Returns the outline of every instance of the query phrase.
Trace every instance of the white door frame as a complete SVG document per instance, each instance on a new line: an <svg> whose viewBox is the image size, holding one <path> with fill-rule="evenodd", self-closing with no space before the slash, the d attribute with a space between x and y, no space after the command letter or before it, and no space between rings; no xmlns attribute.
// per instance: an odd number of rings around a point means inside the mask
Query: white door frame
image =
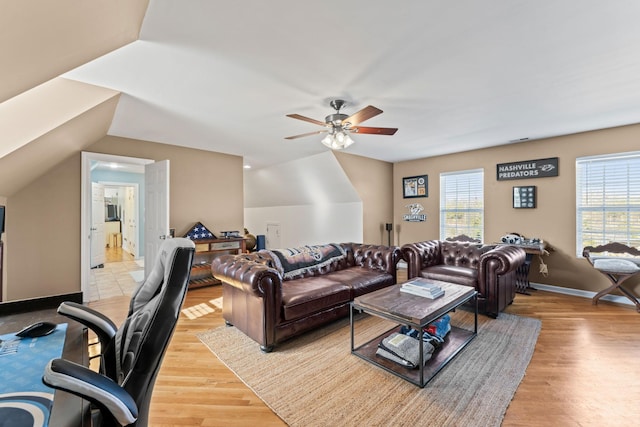
<svg viewBox="0 0 640 427"><path fill-rule="evenodd" d="M87 152L81 152L81 273L81 289L85 302L89 295L90 261L90 241L91 213L91 161L100 161L143 165L154 162L154 160L106 154Z"/></svg>

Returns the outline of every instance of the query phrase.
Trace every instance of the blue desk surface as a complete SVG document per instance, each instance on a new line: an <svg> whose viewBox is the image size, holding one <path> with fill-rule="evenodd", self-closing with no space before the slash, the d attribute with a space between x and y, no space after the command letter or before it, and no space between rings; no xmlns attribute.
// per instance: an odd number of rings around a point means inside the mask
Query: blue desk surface
<svg viewBox="0 0 640 427"><path fill-rule="evenodd" d="M16 338L15 333L0 335L0 354L0 427L5 426L19 427L26 426L47 426L50 413L53 402L53 390L42 383L42 377L46 364L52 359L61 357L65 341L67 323L60 323L55 331L48 335L36 338Z"/></svg>

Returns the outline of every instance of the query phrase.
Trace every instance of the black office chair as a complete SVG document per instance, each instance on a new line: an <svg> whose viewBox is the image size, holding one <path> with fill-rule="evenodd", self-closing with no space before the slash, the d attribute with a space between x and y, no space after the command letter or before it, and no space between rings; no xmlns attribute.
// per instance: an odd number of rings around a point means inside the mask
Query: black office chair
<svg viewBox="0 0 640 427"><path fill-rule="evenodd" d="M93 418L99 426L146 426L153 387L165 353L176 325L187 290L195 247L191 239L175 238L164 241L151 272L133 293L127 317L119 329L105 316L80 304L65 302L58 308L59 312L86 325L98 335L102 350L100 372L96 372L84 366L62 359L51 360L45 369L42 381L48 386L66 391L84 398L93 403L95 409Z"/></svg>

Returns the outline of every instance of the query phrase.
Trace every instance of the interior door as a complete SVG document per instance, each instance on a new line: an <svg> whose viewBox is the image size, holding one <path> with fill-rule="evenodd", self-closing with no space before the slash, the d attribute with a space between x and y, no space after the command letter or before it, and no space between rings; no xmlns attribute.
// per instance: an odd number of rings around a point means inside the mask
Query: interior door
<svg viewBox="0 0 640 427"><path fill-rule="evenodd" d="M105 249L105 213L104 190L104 186L98 183L92 182L92 189L91 194L92 198L91 211L90 246L90 264L91 268L101 266L106 262Z"/></svg>
<svg viewBox="0 0 640 427"><path fill-rule="evenodd" d="M145 165L145 211L144 215L145 245L145 278L147 277L156 259L160 246L164 239L169 238L169 159Z"/></svg>
<svg viewBox="0 0 640 427"><path fill-rule="evenodd" d="M138 213L136 195L136 188L132 186L127 186L125 190L124 212L122 220L123 244L123 248L126 250L136 258L139 257L138 249L137 224Z"/></svg>
<svg viewBox="0 0 640 427"><path fill-rule="evenodd" d="M266 228L266 248L268 249L281 248L281 243L280 224L278 223L267 223Z"/></svg>

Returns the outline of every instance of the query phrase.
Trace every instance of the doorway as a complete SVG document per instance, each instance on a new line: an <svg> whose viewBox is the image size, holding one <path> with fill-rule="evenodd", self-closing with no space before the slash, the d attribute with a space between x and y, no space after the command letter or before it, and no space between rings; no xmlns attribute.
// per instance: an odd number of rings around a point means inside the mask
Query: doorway
<svg viewBox="0 0 640 427"><path fill-rule="evenodd" d="M120 296L130 296L137 285L144 277L144 234L144 165L154 161L143 159L93 153L82 153L82 192L83 208L82 235L88 238L82 239L81 250L81 286L85 302ZM99 186L103 192L102 199L97 201L93 191ZM96 218L103 221L102 227L95 227ZM93 261L97 258L103 260L98 265ZM95 256L97 251L101 251L100 258ZM97 229L102 229L103 233L98 233ZM95 213L97 203L99 212ZM87 199L93 202L87 203Z"/></svg>
<svg viewBox="0 0 640 427"><path fill-rule="evenodd" d="M106 250L106 262L114 262L121 261L131 258L136 259L140 258L139 243L141 234L138 225L141 221L139 215L140 210L139 195L139 184L125 181L119 182L113 182L97 181L104 190L103 203L105 207L105 227L104 246ZM122 179L127 179L131 173L122 174ZM144 180L144 170L140 174Z"/></svg>
<svg viewBox="0 0 640 427"><path fill-rule="evenodd" d="M266 225L266 248L270 249L277 248L281 248L281 232L280 223L272 222L268 222Z"/></svg>

